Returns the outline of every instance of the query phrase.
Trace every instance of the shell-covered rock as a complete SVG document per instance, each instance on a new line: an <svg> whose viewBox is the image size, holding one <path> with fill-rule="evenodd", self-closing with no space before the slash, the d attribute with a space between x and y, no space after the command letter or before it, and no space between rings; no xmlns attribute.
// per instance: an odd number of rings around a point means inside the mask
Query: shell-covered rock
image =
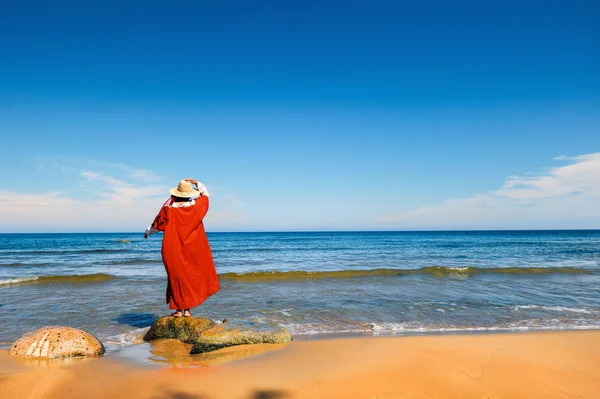
<svg viewBox="0 0 600 399"><path fill-rule="evenodd" d="M75 328L62 326L54 326L43 328L28 332L11 345L9 352L12 355L26 358L43 359L51 359L77 357L99 356L105 353L105 348L98 338L84 331Z"/></svg>
<svg viewBox="0 0 600 399"><path fill-rule="evenodd" d="M228 324L221 324L213 327L203 332L195 342L190 354L198 354L217 350L223 348L238 345L267 343L268 344L278 344L292 342L292 337L289 331L283 328L279 328L265 331L258 331L250 329L239 329Z"/></svg>
<svg viewBox="0 0 600 399"><path fill-rule="evenodd" d="M215 323L209 319L201 317L176 317L166 316L158 319L151 327L144 337L144 341L150 341L158 339L177 339L185 343L195 343L204 331L214 327Z"/></svg>

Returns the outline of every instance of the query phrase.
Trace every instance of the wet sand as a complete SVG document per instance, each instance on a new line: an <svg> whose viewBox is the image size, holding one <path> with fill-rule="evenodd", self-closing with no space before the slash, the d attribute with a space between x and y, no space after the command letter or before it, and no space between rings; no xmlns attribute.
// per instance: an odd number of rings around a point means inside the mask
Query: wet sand
<svg viewBox="0 0 600 399"><path fill-rule="evenodd" d="M134 353L114 355L102 358L67 362L33 362L9 357L5 350L0 353L0 398L136 398L205 399L218 398L273 399L296 398L475 398L480 399L521 398L600 398L600 331L575 331L568 332L392 337L345 338L297 342L280 346L261 345L230 348L219 354L188 356L185 346L171 341L133 348ZM131 358L155 359L135 363ZM147 366L162 363L162 367Z"/></svg>

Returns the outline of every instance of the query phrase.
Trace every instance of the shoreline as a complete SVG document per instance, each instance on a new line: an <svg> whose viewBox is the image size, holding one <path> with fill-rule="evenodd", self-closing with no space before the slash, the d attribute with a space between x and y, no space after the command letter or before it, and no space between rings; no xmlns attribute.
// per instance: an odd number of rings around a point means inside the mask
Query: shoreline
<svg viewBox="0 0 600 399"><path fill-rule="evenodd" d="M521 329L517 328L509 328L505 329L501 328L496 329L484 327L462 328L452 328L435 330L419 331L393 332L386 331L378 332L372 330L358 331L306 333L293 334L293 342L322 341L355 338L395 338L416 337L439 336L451 336L462 335L466 336L475 335L501 335L547 333L596 332L600 332L600 327L592 326L584 326L580 328L574 327L558 329L550 328L525 328ZM111 357L119 354L120 352L136 346L147 344L141 338L145 333L138 332L140 341L116 346L113 342L109 344L102 342L108 349L104 357ZM8 350L12 344L18 337L12 341L0 342L0 352ZM144 331L147 331L151 326L147 326Z"/></svg>
<svg viewBox="0 0 600 399"><path fill-rule="evenodd" d="M0 351L0 396L14 398L203 398L425 398L600 398L600 330L479 334L453 334L405 336L376 336L302 340L279 346L260 345L230 348L213 362L195 360L198 364L185 366L182 361L193 356L182 354L185 349L182 343L166 342L152 347L154 355L173 355L177 360L168 367L145 367L119 355L52 364L36 364L9 357L6 351Z"/></svg>

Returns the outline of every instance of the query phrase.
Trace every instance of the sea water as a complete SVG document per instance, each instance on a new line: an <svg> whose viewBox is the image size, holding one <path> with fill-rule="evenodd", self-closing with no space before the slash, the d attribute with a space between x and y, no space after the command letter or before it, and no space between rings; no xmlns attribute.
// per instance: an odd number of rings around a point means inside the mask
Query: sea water
<svg viewBox="0 0 600 399"><path fill-rule="evenodd" d="M290 233L208 233L222 289L192 313L218 320L227 319L256 326L280 325L289 329L296 338L342 334L363 334L384 335L486 331L526 331L600 328L600 231L480 231L476 232L312 232ZM0 347L6 347L26 331L49 325L67 325L83 329L98 336L110 350L138 342L142 334L155 319L169 312L165 303L166 276L160 254L162 236L158 233L145 241L139 233L109 234L0 234Z"/></svg>

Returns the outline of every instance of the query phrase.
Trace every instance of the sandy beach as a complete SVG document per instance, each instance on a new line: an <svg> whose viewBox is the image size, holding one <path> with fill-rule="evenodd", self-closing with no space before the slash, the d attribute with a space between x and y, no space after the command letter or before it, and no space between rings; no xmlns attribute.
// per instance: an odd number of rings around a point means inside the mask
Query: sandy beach
<svg viewBox="0 0 600 399"><path fill-rule="evenodd" d="M158 342L150 349L155 357L163 356L169 360L161 367L151 367L133 362L125 356L114 355L102 358L61 363L33 362L10 357L5 350L0 353L0 398L170 398L174 399L245 398L380 398L474 398L481 399L518 398L600 398L600 331L556 332L466 335L438 335L403 337L369 337L328 339L295 342L281 346L264 345L229 348L221 357L213 355L187 356L185 345L167 341Z"/></svg>

